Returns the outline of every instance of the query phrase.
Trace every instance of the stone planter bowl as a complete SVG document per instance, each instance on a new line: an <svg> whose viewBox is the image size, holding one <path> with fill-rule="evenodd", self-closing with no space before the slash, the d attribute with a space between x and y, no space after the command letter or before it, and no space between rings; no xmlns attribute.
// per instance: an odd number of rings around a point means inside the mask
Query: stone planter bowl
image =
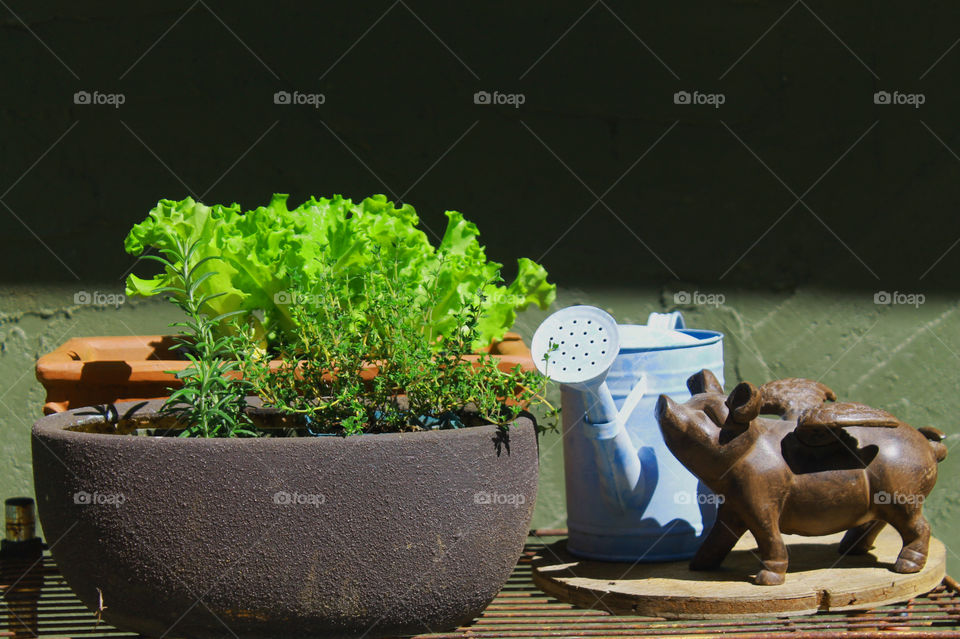
<svg viewBox="0 0 960 639"><path fill-rule="evenodd" d="M253 439L204 439L104 434L110 427L90 409L76 409L42 418L33 427L33 459L39 518L56 563L79 598L94 610L103 602L103 620L119 628L153 637L381 637L452 629L475 618L495 596L514 568L528 532L537 489L538 454L535 424L525 416L516 421L505 440L494 426L399 434L376 434L348 437L272 437ZM156 426L161 401L154 399L136 412L136 424L120 424L125 428ZM254 409L260 420L280 422L280 415ZM121 415L133 402L117 405Z"/></svg>

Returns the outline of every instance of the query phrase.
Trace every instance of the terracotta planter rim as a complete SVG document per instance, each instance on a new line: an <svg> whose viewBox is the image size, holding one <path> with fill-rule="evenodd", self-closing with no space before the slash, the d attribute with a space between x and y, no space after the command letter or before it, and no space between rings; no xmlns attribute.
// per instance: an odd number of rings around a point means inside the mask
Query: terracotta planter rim
<svg viewBox="0 0 960 639"><path fill-rule="evenodd" d="M113 403L127 400L141 400L165 397L169 394L167 387L178 387L182 384L170 371L182 370L191 364L187 359L158 359L155 354L167 355L174 343L171 335L130 335L124 336L75 337L68 340L49 353L42 355L37 361L35 371L36 377L46 390L44 414L51 414L64 411L74 407ZM498 362L501 370L512 369L519 364L524 371L533 371L535 367L529 349L517 333L507 333L503 339L480 351L492 355ZM279 365L279 360L273 360L271 365ZM509 350L505 354L500 349Z"/></svg>

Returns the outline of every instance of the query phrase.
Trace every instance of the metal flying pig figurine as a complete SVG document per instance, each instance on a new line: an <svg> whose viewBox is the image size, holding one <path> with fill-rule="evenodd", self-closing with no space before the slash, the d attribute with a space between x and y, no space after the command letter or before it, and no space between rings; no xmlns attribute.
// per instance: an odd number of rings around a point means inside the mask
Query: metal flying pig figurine
<svg viewBox="0 0 960 639"><path fill-rule="evenodd" d="M922 514L922 504L937 480L937 464L947 456L942 433L934 428L913 428L887 412L856 403L832 403L837 395L822 383L796 378L771 381L757 388L746 381L736 386L728 397L712 372L703 370L686 381L692 397L682 405L661 394L656 407L657 420L669 450L692 472L723 499L714 524L689 566L694 570L716 569L747 529L756 540L763 567L753 580L760 585L783 584L789 560L782 533L815 536L847 531L839 546L840 553L867 553L885 523L892 525L902 537L903 547L892 569L899 573L918 573L926 563L931 527ZM760 414L781 416L768 419Z"/></svg>

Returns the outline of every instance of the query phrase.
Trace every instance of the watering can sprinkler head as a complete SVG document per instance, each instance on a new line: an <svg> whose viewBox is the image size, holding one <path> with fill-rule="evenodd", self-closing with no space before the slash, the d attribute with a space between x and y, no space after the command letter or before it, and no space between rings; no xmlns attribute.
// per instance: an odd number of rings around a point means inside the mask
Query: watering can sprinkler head
<svg viewBox="0 0 960 639"><path fill-rule="evenodd" d="M568 307L552 314L541 323L533 337L531 349L535 364L540 372L558 383L584 389L602 384L619 350L619 333L616 321L606 312L596 307L580 305Z"/></svg>
<svg viewBox="0 0 960 639"><path fill-rule="evenodd" d="M588 420L596 424L617 422L618 412L610 392L605 383L606 377L618 354L620 346L619 332L615 319L603 310L590 306L581 305L566 308L554 313L542 322L533 337L531 348L534 361L538 370L555 382L587 394L585 403Z"/></svg>

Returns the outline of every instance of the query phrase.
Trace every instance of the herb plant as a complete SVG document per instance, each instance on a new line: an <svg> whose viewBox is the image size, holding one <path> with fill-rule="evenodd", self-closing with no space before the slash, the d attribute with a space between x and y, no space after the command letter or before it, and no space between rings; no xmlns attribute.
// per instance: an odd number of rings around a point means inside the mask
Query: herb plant
<svg viewBox="0 0 960 639"><path fill-rule="evenodd" d="M160 262L166 268L168 285L158 291L168 293L168 299L180 307L186 316L185 320L170 325L181 330L175 338L176 346L192 364L175 374L184 384L175 390L165 402L160 412L177 418L185 427L179 436L219 437L257 436L246 410L245 398L251 387L249 382L238 378L238 370L244 355L239 337L218 332L219 325L238 312L230 312L211 317L203 309L210 306L210 302L225 293L200 294L203 283L217 274L209 269L199 274L206 263L217 258L210 256L197 260L198 243L188 244L179 238L171 248L161 248L162 256L148 255L142 257Z"/></svg>
<svg viewBox="0 0 960 639"><path fill-rule="evenodd" d="M342 275L336 262L328 260L317 265L309 283L300 281L290 296L287 312L295 319L293 332L279 346L280 367L270 365L266 355L244 359L241 370L265 405L305 417L312 432L346 434L462 427L495 422L505 428L531 401L549 406L544 398L545 378L534 372L500 370L497 361L487 354L472 355L485 312L484 287L478 287L473 298L458 307L447 330L440 331L432 321L445 296L442 263L426 279L409 277L397 252L372 249L366 270ZM258 345L254 331L245 332L248 350Z"/></svg>
<svg viewBox="0 0 960 639"><path fill-rule="evenodd" d="M183 426L180 436L222 437L299 434L350 434L452 428L493 423L505 428L530 404L542 404L554 418L557 412L545 400L545 377L522 369L502 370L496 357L475 352L503 336L521 310L533 302L545 308L556 295L541 266L521 258L517 278L507 286L500 277L500 264L487 261L476 227L456 212L447 212L448 227L436 248L418 228L416 212L408 205L397 207L380 195L355 203L340 197L310 200L292 211L287 209L285 195L276 195L268 206L243 213L238 206L206 206L188 198L180 202L164 200L126 237L125 248L138 256L151 246L161 255L142 255L161 264L163 270L151 279L128 277L128 294L164 294L184 311L186 319L171 325L180 329L176 346L191 363L176 375L183 383L163 405L162 414L174 416ZM258 428L246 410L246 395L259 394L265 406L298 418L283 432Z"/></svg>

